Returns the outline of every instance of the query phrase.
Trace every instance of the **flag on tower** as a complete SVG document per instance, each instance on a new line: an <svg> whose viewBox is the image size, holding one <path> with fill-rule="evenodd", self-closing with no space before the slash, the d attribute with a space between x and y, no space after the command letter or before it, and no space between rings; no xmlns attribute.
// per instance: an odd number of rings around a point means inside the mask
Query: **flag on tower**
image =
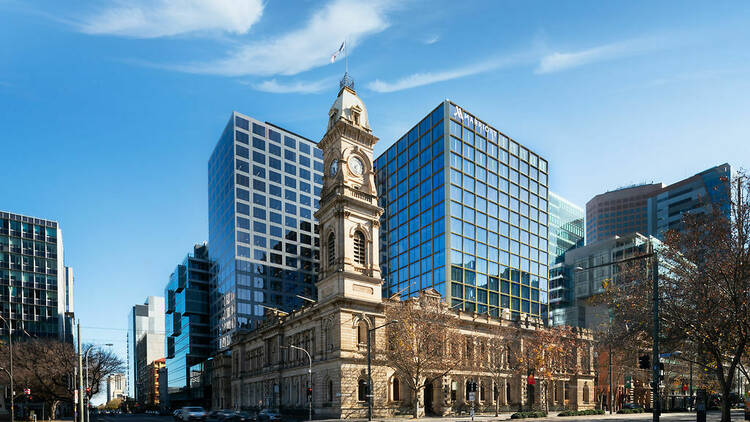
<svg viewBox="0 0 750 422"><path fill-rule="evenodd" d="M331 55L331 63L334 63L336 58L345 48L345 41L344 41L336 52Z"/></svg>

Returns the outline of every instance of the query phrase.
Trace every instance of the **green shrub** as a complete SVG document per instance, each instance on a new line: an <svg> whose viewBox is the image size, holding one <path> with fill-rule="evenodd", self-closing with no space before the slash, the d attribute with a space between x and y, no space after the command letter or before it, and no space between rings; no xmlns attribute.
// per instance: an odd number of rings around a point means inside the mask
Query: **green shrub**
<svg viewBox="0 0 750 422"><path fill-rule="evenodd" d="M542 418L547 416L547 414L543 411L529 411L525 412L517 412L511 415L511 419L515 419L536 418Z"/></svg>
<svg viewBox="0 0 750 422"><path fill-rule="evenodd" d="M630 408L632 409L624 408L626 409L621 409L616 413L621 414L627 414L644 413L644 409L642 408Z"/></svg>
<svg viewBox="0 0 750 422"><path fill-rule="evenodd" d="M559 413L558 416L566 417L567 416L572 416L595 415L600 415L604 414L604 411L599 409L590 409L588 410L578 410L580 411L572 410L566 410Z"/></svg>

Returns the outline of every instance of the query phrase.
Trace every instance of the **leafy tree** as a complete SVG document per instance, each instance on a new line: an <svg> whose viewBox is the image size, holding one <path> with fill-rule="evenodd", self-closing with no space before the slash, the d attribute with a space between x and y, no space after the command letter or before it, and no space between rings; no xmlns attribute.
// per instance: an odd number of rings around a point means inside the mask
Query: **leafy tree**
<svg viewBox="0 0 750 422"><path fill-rule="evenodd" d="M655 251L659 259L659 305L662 351L683 350L683 357L713 376L722 396L728 398L740 363L745 359L750 343L750 182L746 173L741 173L732 180L724 180L708 194L718 198L724 196L727 202L713 206L713 213L685 213L679 231L667 231L664 243ZM648 336L651 330L652 306L652 282L649 265L652 259L644 259L637 263L623 266L617 282L610 286L612 310L616 320L630 322L631 329L639 330L643 336ZM722 400L722 422L730 421L729 400ZM722 211L729 211L728 219Z"/></svg>

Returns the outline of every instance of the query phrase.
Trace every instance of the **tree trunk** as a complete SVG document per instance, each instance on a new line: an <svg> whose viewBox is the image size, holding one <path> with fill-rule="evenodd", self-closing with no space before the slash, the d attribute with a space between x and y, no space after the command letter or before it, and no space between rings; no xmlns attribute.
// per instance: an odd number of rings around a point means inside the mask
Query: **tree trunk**
<svg viewBox="0 0 750 422"><path fill-rule="evenodd" d="M732 381L730 376L728 382L722 384L722 388L721 411L721 422L731 422L731 407L729 399L729 396L731 392Z"/></svg>
<svg viewBox="0 0 750 422"><path fill-rule="evenodd" d="M498 392L495 398L495 415L496 417L499 416L499 406L500 406L499 402L500 402L499 398L501 394L501 392L499 388L498 387Z"/></svg>
<svg viewBox="0 0 750 422"><path fill-rule="evenodd" d="M419 388L414 391L413 412L413 418L418 420L419 416Z"/></svg>

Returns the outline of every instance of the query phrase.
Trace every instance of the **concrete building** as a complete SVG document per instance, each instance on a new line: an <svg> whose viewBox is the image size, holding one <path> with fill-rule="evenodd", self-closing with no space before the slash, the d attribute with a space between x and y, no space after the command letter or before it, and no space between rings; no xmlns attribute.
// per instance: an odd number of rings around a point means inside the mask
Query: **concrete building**
<svg viewBox="0 0 750 422"><path fill-rule="evenodd" d="M586 244L592 244L604 239L636 233L648 234L648 199L662 190L663 185L659 183L650 183L623 188L597 195L586 203Z"/></svg>
<svg viewBox="0 0 750 422"><path fill-rule="evenodd" d="M12 324L14 336L22 340L27 337L21 334L21 328L35 337L53 338L63 341L72 341L73 284L72 269L65 266L63 241L61 229L57 221L44 219L0 211L0 315ZM0 324L0 337L7 337L10 328L5 324Z"/></svg>
<svg viewBox="0 0 750 422"><path fill-rule="evenodd" d="M117 373L108 376L106 381L107 389L107 403L114 399L119 398L124 398L126 391L126 375L121 373Z"/></svg>
<svg viewBox="0 0 750 422"><path fill-rule="evenodd" d="M708 213L713 206L717 206L725 216L729 217L729 181L731 177L731 167L725 163L709 169L665 187L662 183L644 184L620 189L595 196L586 205L586 244L592 244L600 240L637 233L663 240L666 231L672 229L680 230L683 213Z"/></svg>
<svg viewBox="0 0 750 422"><path fill-rule="evenodd" d="M142 404L147 398L149 388L147 367L153 362L164 357L165 347L165 302L163 297L149 296L144 304L135 305L132 309L129 316L128 345L129 366L132 370L132 374L128 374L131 378L128 384L135 399Z"/></svg>
<svg viewBox="0 0 750 422"><path fill-rule="evenodd" d="M326 134L317 146L323 150L325 173L319 210L316 214L323 240L321 268L316 286L318 300L289 313L267 309L265 322L250 331L239 332L232 338L231 353L221 354L222 367L229 366L229 373L215 369L214 387L222 390L227 380L232 384L229 398L216 393L214 406L242 409L276 408L288 413L305 414L310 399L317 418L360 418L366 415L368 395L366 382L367 348L364 334L367 329L385 324L385 307L399 299L383 299L378 253L380 219L383 209L378 206L372 150L378 139L372 134L365 105L344 78L338 95L328 114L329 120ZM478 404L490 407L496 396L489 391L503 391L498 395L508 409L524 402L526 376L513 376L509 367L506 382L494 386L482 372L455 372L426 387L423 403L429 413L444 414L465 405L468 400L462 388L468 379L479 380ZM584 370L579 373L561 373L553 383L555 405L581 409L593 407L592 346L583 336L584 344L577 355ZM381 357L376 357L373 366L373 398L376 417L392 415L408 406L408 394L396 371ZM505 309L497 316L454 310L462 335L469 336L492 325L520 323L511 321L511 310ZM289 347L293 345L311 352L312 383L308 383L308 361L305 353ZM380 332L373 337L376 349L387 348L386 339ZM442 295L435 289L429 288L421 292L439 300ZM312 397L305 394L312 387ZM526 323L527 330L536 329Z"/></svg>
<svg viewBox="0 0 750 422"><path fill-rule="evenodd" d="M616 282L616 265L606 265L589 269L591 267L618 261L630 257L649 253L652 247L658 247L660 243L657 238L644 236L638 233L634 233L624 236L618 236L581 247L566 252L564 264L567 272L572 276L574 289L574 302L564 310L565 315L564 321L570 325L591 329L599 329L608 322L608 312L605 306L591 306L584 300L604 292L603 282ZM580 266L583 270L576 271Z"/></svg>
<svg viewBox="0 0 750 422"><path fill-rule="evenodd" d="M403 297L413 296L427 288L432 288L448 299L452 306L459 306L466 310L498 316L502 309L546 318L548 310L548 163L545 159L453 102L447 100L440 104L380 156L375 163L380 205L385 211L381 220L380 261L386 283L385 296L400 293Z"/></svg>
<svg viewBox="0 0 750 422"><path fill-rule="evenodd" d="M583 209L550 191L549 196L549 256L550 260L549 289L549 322L553 325L576 325L576 321L567 321L566 316L570 314L566 308L574 304L574 288L570 270L565 265L565 254L572 249L583 246L585 229Z"/></svg>
<svg viewBox="0 0 750 422"><path fill-rule="evenodd" d="M210 265L208 247L206 243L195 245L192 253L187 255L171 275L165 290L166 306L166 370L168 374L165 378L169 404L178 407L189 405L206 405L210 398L210 391L204 391L204 385L191 380L204 371L205 362L211 352L211 337L209 321L210 310L209 301ZM162 402L167 397L162 395Z"/></svg>
<svg viewBox="0 0 750 422"><path fill-rule="evenodd" d="M211 312L210 321L215 350L225 350L230 343L232 334L239 328L248 328L262 319L265 305L289 311L305 302L296 295L315 296L315 285L319 263L319 241L317 225L312 214L317 210L322 182L322 157L314 142L283 128L233 112L208 162L210 260L213 266L210 299Z"/></svg>

